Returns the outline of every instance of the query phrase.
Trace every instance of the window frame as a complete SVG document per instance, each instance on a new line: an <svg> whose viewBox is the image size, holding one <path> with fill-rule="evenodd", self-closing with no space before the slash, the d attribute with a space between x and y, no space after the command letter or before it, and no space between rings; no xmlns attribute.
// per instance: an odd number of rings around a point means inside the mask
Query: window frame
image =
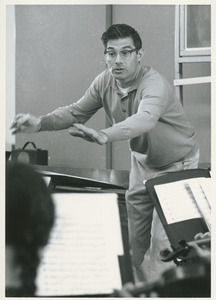
<svg viewBox="0 0 216 300"><path fill-rule="evenodd" d="M187 22L187 9L188 5L180 5L180 56L184 57L185 56L210 56L211 54L211 47L198 47L194 48L190 47L187 47L187 27L188 29Z"/></svg>

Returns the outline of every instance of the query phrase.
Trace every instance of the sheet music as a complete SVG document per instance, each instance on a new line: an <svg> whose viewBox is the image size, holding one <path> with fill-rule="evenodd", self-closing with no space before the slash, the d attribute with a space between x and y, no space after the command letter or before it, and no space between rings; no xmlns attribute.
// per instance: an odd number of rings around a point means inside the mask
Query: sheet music
<svg viewBox="0 0 216 300"><path fill-rule="evenodd" d="M200 177L199 180L192 178L194 179L182 180L178 181L154 186L159 199L160 204L167 222L169 224L186 220L196 218L202 218L205 214L205 218L210 221L210 210L207 197L202 188L202 182Z"/></svg>
<svg viewBox="0 0 216 300"><path fill-rule="evenodd" d="M205 221L210 232L211 230L211 199L210 201L211 195L211 179L207 178L198 179L194 178L189 180L189 182L190 188L193 194L197 204L199 210L201 215Z"/></svg>
<svg viewBox="0 0 216 300"><path fill-rule="evenodd" d="M96 294L102 294L111 293L114 288L121 288L121 280L118 259L117 255L123 255L123 249L117 199L117 194L82 194L67 193L63 194L54 194L54 202L56 206L56 221L52 231L49 244L44 251L36 282L38 296L54 296Z"/></svg>
<svg viewBox="0 0 216 300"><path fill-rule="evenodd" d="M210 206L211 208L212 200L212 178L198 178L198 182L199 180L201 187L202 185L202 189L207 199Z"/></svg>

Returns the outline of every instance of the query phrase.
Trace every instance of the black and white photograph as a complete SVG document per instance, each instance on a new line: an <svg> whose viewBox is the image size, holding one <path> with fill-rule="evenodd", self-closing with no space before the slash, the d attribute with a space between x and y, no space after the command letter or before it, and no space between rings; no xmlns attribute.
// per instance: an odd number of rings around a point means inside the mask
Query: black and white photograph
<svg viewBox="0 0 216 300"><path fill-rule="evenodd" d="M214 93L214 20L215 4L211 1L186 1L150 2L144 1L84 2L44 0L3 0L0 6L1 64L2 125L2 163L1 246L1 267L3 278L0 288L1 299L14 298L135 298L206 298L215 299L214 280L214 217L214 180L215 176L214 155L215 114Z"/></svg>

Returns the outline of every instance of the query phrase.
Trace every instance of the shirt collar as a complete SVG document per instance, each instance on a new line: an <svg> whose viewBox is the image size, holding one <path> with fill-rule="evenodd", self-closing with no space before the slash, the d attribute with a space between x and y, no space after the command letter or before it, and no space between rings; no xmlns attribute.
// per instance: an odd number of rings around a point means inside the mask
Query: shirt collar
<svg viewBox="0 0 216 300"><path fill-rule="evenodd" d="M131 86L129 87L128 92L132 91L137 89L139 85L145 71L146 71L147 67L143 66L141 66L139 72L137 76L134 80ZM119 90L117 83L114 77L111 75L110 81L110 85L115 89Z"/></svg>

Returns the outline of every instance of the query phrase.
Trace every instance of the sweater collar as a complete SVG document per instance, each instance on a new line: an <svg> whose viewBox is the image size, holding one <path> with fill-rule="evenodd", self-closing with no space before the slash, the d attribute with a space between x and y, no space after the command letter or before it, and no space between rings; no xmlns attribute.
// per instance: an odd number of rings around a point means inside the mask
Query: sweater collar
<svg viewBox="0 0 216 300"><path fill-rule="evenodd" d="M132 85L128 88L128 92L132 91L137 89L143 76L148 70L150 68L143 66L141 66L138 74L134 80L133 81ZM118 85L115 78L111 75L110 81L110 85L115 89L119 90Z"/></svg>

